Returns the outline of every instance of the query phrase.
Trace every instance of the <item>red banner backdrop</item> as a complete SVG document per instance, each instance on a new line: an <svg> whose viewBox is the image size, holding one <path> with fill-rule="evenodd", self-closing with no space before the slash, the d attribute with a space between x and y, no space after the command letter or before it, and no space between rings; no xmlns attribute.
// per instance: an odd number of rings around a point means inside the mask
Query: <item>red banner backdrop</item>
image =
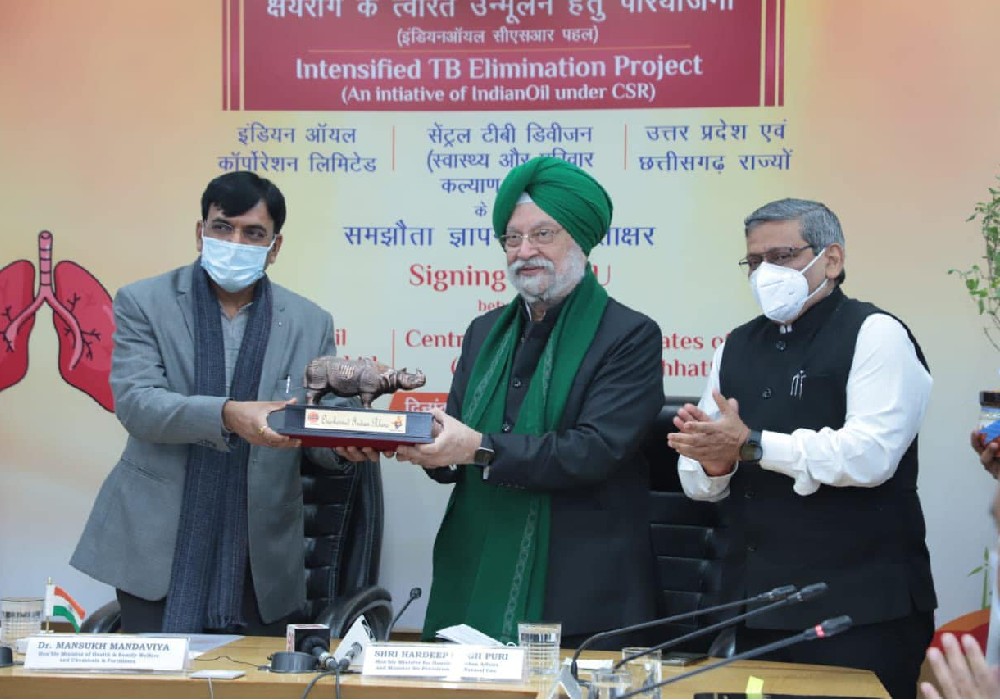
<svg viewBox="0 0 1000 700"><path fill-rule="evenodd" d="M772 106L782 104L783 0L242 0L224 0L223 107L230 110L393 111L426 110L516 110Z"/></svg>

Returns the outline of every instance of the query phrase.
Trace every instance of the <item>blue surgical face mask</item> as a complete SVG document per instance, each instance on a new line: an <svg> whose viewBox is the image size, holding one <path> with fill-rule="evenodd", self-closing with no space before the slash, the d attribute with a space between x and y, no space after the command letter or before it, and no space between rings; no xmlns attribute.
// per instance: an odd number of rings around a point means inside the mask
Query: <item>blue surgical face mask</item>
<svg viewBox="0 0 1000 700"><path fill-rule="evenodd" d="M247 288L252 285L263 276L268 256L274 245L274 239L268 247L233 243L202 235L202 247L200 263L212 280L227 292L234 293Z"/></svg>

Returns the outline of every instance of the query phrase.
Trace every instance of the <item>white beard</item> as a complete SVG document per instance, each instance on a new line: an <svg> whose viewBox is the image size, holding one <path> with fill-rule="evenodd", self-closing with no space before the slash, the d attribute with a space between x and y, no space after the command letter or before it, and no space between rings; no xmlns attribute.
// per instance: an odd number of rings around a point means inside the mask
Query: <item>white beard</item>
<svg viewBox="0 0 1000 700"><path fill-rule="evenodd" d="M510 264L507 271L509 281L528 304L532 305L541 302L549 304L560 300L568 295L582 279L587 263L587 258L578 247L568 249L564 262L563 270L558 271L554 263L540 255L526 260L518 260ZM545 272L528 278L523 278L516 273L527 266L544 268Z"/></svg>

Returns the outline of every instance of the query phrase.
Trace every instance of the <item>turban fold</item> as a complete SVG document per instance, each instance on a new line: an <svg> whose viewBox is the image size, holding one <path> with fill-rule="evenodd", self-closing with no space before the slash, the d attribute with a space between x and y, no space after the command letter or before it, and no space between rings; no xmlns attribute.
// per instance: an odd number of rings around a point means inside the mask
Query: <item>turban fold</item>
<svg viewBox="0 0 1000 700"><path fill-rule="evenodd" d="M604 238L610 226L613 208L612 201L603 187L586 171L564 160L553 157L536 157L512 169L499 187L493 211L493 225L496 237L503 236L521 193L527 193L531 200L563 227L580 246L586 256Z"/></svg>

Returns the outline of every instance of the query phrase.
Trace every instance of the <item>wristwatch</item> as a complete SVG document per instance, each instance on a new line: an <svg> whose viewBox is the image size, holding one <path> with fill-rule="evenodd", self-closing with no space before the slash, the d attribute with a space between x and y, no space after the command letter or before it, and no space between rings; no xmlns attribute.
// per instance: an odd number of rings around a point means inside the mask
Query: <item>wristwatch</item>
<svg viewBox="0 0 1000 700"><path fill-rule="evenodd" d="M482 467L489 467L494 459L495 453L490 445L492 444L487 436L483 435L480 446L476 450L473 457L473 464Z"/></svg>
<svg viewBox="0 0 1000 700"><path fill-rule="evenodd" d="M741 462L759 462L762 457L762 446L761 442L762 438L761 431L751 429L747 440L740 446L739 453L739 458Z"/></svg>

